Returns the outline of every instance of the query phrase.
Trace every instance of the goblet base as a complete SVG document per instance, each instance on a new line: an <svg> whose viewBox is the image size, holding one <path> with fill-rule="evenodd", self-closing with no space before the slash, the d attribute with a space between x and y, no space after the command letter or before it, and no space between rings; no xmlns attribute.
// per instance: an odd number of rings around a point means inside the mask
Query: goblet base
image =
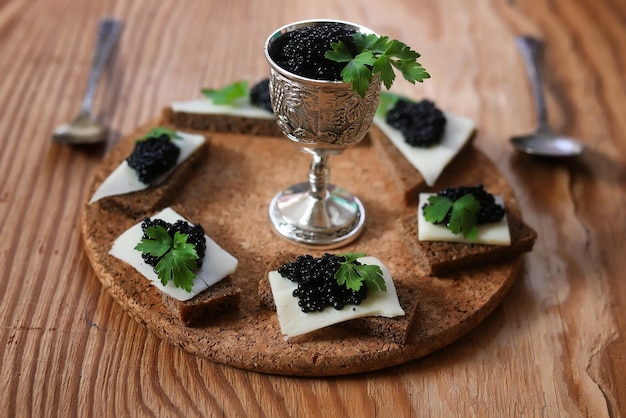
<svg viewBox="0 0 626 418"><path fill-rule="evenodd" d="M270 203L269 212L270 219L277 233L283 237L296 243L321 249L337 248L348 244L358 238L363 229L365 218L365 210L360 200L349 192L334 185L329 185L324 198L315 197L311 192L310 184L305 182L294 185L276 195Z"/></svg>

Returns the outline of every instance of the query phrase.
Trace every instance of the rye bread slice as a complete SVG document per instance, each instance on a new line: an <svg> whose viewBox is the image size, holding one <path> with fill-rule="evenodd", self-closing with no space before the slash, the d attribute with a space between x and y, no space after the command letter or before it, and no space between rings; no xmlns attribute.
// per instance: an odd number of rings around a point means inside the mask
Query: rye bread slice
<svg viewBox="0 0 626 418"><path fill-rule="evenodd" d="M416 316L417 308L417 293L415 289L395 283L397 293L400 305L404 311L406 315L391 318L372 316L357 318L334 325L332 327L342 327L359 333L384 339L401 345L405 344L410 333L410 330ZM259 281L258 289L259 301L261 307L265 309L275 311L276 309L272 292L267 275Z"/></svg>
<svg viewBox="0 0 626 418"><path fill-rule="evenodd" d="M258 119L229 115L205 114L175 111L170 107L165 107L162 111L163 120L179 129L197 133L205 133L210 132L239 134L261 136L284 136L278 125L275 119Z"/></svg>
<svg viewBox="0 0 626 418"><path fill-rule="evenodd" d="M163 294L163 302L172 312L176 316L187 326L199 326L211 321L216 316L222 314L231 312L239 307L241 296L241 290L233 284L230 278L226 277L188 301L180 301L164 293Z"/></svg>
<svg viewBox="0 0 626 418"><path fill-rule="evenodd" d="M173 201L187 181L199 165L205 162L209 153L209 138L205 136L205 142L197 149L164 180L160 184L151 186L144 190L103 198L91 204L100 206L103 210L123 212L130 217L137 217L168 206ZM131 154L134 148L135 139L140 138L154 128L159 126L174 129L178 129L164 122L160 119L154 119L123 138L111 152L111 158L107 158L97 173L87 196L88 201L98 187L117 166Z"/></svg>
<svg viewBox="0 0 626 418"><path fill-rule="evenodd" d="M409 205L417 202L419 193L430 189L420 172L414 167L388 138L379 127L373 124L369 132L376 154L380 160L388 170L393 180L396 189L402 198L405 204ZM464 146L448 165L453 165L464 149L472 146L475 135L475 130Z"/></svg>
<svg viewBox="0 0 626 418"><path fill-rule="evenodd" d="M419 241L418 236L418 222L416 213L404 216L399 221L399 227L408 246L414 253L414 260L426 274L433 276L451 274L459 270L477 268L490 264L514 259L524 253L532 250L537 236L536 232L523 221L518 210L513 207L507 211L507 217L511 238L511 245L507 246L498 245L470 244L453 242Z"/></svg>

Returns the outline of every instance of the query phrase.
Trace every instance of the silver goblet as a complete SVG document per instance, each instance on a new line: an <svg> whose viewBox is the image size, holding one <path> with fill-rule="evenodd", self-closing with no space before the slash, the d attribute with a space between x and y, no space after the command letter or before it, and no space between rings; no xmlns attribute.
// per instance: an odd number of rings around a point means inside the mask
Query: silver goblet
<svg viewBox="0 0 626 418"><path fill-rule="evenodd" d="M319 80L303 77L281 68L272 57L272 45L288 32L307 26L329 23L336 23L363 33L374 33L368 29L352 23L339 21L316 20L295 22L279 29L270 36L264 46L265 55L270 65L270 98L277 122L283 133L303 151L311 155L312 161L307 182L296 184L278 193L272 200L269 210L270 219L277 232L284 237L295 242L320 248L333 248L348 244L358 237L363 228L365 220L365 211L360 199L345 190L329 183L330 173L329 156L340 154L349 147L358 143L369 130L379 102L380 84L378 77L374 77L364 97L353 91L350 84L340 81Z"/></svg>

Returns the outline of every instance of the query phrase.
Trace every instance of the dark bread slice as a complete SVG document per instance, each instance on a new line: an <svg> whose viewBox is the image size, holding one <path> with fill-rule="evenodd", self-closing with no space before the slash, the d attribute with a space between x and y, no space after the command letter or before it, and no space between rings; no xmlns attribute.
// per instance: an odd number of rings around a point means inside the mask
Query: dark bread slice
<svg viewBox="0 0 626 418"><path fill-rule="evenodd" d="M180 301L164 293L163 298L164 304L184 323L188 326L196 326L204 324L214 317L222 313L231 312L238 307L241 297L241 290L233 284L230 278L226 277L188 301Z"/></svg>
<svg viewBox="0 0 626 418"><path fill-rule="evenodd" d="M206 160L209 153L209 138L205 136L205 143L196 150L161 183L143 190L125 194L107 197L96 201L91 205L99 205L105 210L122 212L133 218L149 213L168 206L179 193L181 189L198 166ZM105 165L96 175L92 184L87 200L89 200L97 188L118 165L131 154L134 148L135 139L139 138L147 133L153 128L159 126L174 129L178 129L158 119L155 119L123 138L111 152L111 158L107 158Z"/></svg>
<svg viewBox="0 0 626 418"><path fill-rule="evenodd" d="M462 269L469 269L516 258L523 253L531 251L537 236L536 232L523 221L518 210L511 206L511 210L507 210L507 217L511 238L511 246L476 244L471 244L451 242L419 241L418 236L417 213L402 217L398 222L400 228L408 246L414 252L414 259L427 275L443 275L453 273Z"/></svg>
<svg viewBox="0 0 626 418"><path fill-rule="evenodd" d="M380 160L386 167L392 178L395 186L405 204L412 204L417 202L420 193L430 189L420 172L414 167L388 138L379 127L373 124L369 132L376 154ZM475 134L475 130L462 149L472 145ZM449 164L451 166L458 157L458 153Z"/></svg>
<svg viewBox="0 0 626 418"><path fill-rule="evenodd" d="M417 315L417 291L401 284L395 282L397 295L400 304L406 315L390 318L376 316L357 318L338 324L338 325L364 334L382 338L400 345L406 344L413 323Z"/></svg>
<svg viewBox="0 0 626 418"><path fill-rule="evenodd" d="M395 283L397 293L400 305L405 312L405 316L390 318L375 316L371 316L353 319L335 325L370 336L379 337L397 344L405 344L409 335L412 324L416 316L417 308L417 293L414 289ZM268 276L259 280L258 291L260 306L265 309L275 311L276 308Z"/></svg>
<svg viewBox="0 0 626 418"><path fill-rule="evenodd" d="M228 115L205 114L184 112L176 112L170 107L165 107L162 112L163 120L179 129L199 133L213 132L220 133L228 133L252 135L263 136L283 136L282 132L278 126L275 119L259 119Z"/></svg>

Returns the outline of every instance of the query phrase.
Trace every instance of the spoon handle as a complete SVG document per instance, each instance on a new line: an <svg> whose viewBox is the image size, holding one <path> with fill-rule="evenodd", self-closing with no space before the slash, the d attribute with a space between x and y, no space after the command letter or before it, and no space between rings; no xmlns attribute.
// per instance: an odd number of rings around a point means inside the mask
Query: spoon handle
<svg viewBox="0 0 626 418"><path fill-rule="evenodd" d="M546 103L544 96L540 60L544 44L542 40L528 35L516 36L516 44L523 58L524 63L531 85L534 96L536 107L538 130L548 130L548 121Z"/></svg>
<svg viewBox="0 0 626 418"><path fill-rule="evenodd" d="M81 114L90 115L92 111L97 85L101 74L106 64L120 33L122 26L121 21L111 18L102 18L99 24L94 54L92 59L92 63L85 92L81 106Z"/></svg>

